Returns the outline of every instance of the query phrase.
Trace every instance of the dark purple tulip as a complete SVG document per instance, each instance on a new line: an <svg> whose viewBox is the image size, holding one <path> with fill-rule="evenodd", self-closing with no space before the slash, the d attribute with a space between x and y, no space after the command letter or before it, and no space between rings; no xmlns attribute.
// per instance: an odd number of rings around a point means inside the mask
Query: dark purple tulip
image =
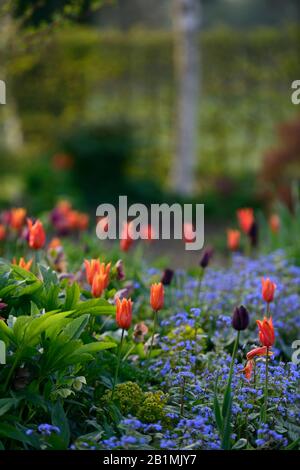
<svg viewBox="0 0 300 470"><path fill-rule="evenodd" d="M252 247L256 247L258 243L258 226L256 222L253 222L253 223L248 233L248 234L251 244Z"/></svg>
<svg viewBox="0 0 300 470"><path fill-rule="evenodd" d="M172 269L166 268L163 273L161 280L161 283L166 286L171 284L174 275L174 271Z"/></svg>
<svg viewBox="0 0 300 470"><path fill-rule="evenodd" d="M249 323L249 315L247 310L243 305L235 308L233 314L232 321L232 325L235 330L240 331L244 330L248 327Z"/></svg>
<svg viewBox="0 0 300 470"><path fill-rule="evenodd" d="M207 267L213 255L213 248L210 247L205 249L203 254L200 260L199 265L204 269Z"/></svg>

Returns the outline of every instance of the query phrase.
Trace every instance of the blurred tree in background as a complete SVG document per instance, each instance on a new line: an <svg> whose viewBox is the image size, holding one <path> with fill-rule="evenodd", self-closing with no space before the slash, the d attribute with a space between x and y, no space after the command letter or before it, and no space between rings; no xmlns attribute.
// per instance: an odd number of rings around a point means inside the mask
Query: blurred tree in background
<svg viewBox="0 0 300 470"><path fill-rule="evenodd" d="M8 105L1 107L1 158L0 162L1 204L7 204L25 200L37 209L48 207L58 195L70 194L83 205L93 205L95 200L122 188L134 196L138 194L141 200L150 201L159 196L158 187L167 195L171 190L171 156L174 150L174 119L176 92L173 62L173 37L171 31L171 1L160 2L139 0L104 2L99 11L94 11L95 2L79 2L74 10L74 2L35 2L13 1L15 20L9 15L7 42L1 49L1 71L8 84L8 102L12 112L8 120ZM198 197L207 204L207 213L224 215L224 199L228 213L241 204L256 204L258 191L257 174L260 170L264 151L273 146L275 125L294 117L298 109L290 102L290 83L300 75L299 54L299 25L281 23L296 18L296 2L291 0L283 3L275 2L270 19L259 11L270 2L213 1L202 0L205 31L198 34L198 49L201 53L202 81L202 100L196 102L200 119L197 129L195 185ZM73 156L74 165L61 171L53 167L53 156L65 153ZM215 25L230 18L235 27L243 25L248 11L248 31ZM7 139L8 133L18 129L20 138L18 148L9 148L8 142L19 142L14 138ZM122 160L114 153L108 154L106 138L112 140ZM124 19L123 30L101 30L118 24L120 17ZM280 27L252 27L257 24L271 23ZM95 188L95 167L100 176L99 185ZM33 34L32 25L40 24L38 34ZM79 186L83 170L86 187ZM152 13L153 22L147 22L147 11ZM227 14L220 13L225 5L229 8ZM24 21L28 23L25 30L20 27ZM150 30L154 25L161 30ZM85 192L94 190L94 196Z"/></svg>

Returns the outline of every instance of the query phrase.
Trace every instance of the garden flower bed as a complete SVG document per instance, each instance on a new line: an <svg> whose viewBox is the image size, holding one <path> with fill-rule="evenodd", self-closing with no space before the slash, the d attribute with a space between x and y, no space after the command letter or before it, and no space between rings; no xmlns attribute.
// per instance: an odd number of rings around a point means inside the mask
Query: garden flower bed
<svg viewBox="0 0 300 470"><path fill-rule="evenodd" d="M289 449L299 448L300 415L299 370L292 343L298 339L300 298L300 268L287 261L283 251L249 257L235 252L226 267L216 267L212 261L212 251L207 249L191 271L172 271L149 267L139 252L128 243L122 253L115 246L108 251L91 235L83 233L88 223L86 216L64 206L64 215L68 214L68 225L64 223L62 207L51 214L51 223L32 220L27 224L25 211L2 214L2 255L0 267L0 337L1 355L0 376L0 447L7 450L24 449ZM49 237L55 230L69 236L63 239Z"/></svg>

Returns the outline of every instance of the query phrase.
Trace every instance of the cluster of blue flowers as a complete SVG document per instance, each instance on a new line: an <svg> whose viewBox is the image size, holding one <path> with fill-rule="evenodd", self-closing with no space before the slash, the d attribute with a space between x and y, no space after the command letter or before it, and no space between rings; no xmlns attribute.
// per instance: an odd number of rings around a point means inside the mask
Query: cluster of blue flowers
<svg viewBox="0 0 300 470"><path fill-rule="evenodd" d="M281 251L256 259L250 259L234 254L232 267L218 270L207 268L201 282L180 272L175 287L167 287L173 303L169 308L170 314L160 311L160 338L159 343L160 353L152 362L150 367L158 387L170 396L164 420L146 424L131 416L120 423L121 437L111 437L100 442L100 448L110 449L145 448L174 449L220 449L220 439L214 417L213 406L215 390L221 397L227 382L231 359L231 350L235 334L231 322L233 307L244 304L250 313L250 327L242 334L232 381L233 400L232 415L232 438L234 442L246 442L249 448L286 448L294 439L293 430L300 429L299 387L300 371L296 364L285 362L291 351L291 344L300 329L300 292L300 268L289 265ZM264 316L266 307L261 294L261 279L264 275L270 277L277 285L275 299L271 306L277 342L273 350L274 354L270 360L269 375L269 408L273 410L268 417L268 423L261 423L260 412L263 401L263 391L265 379L265 358L257 358L254 376L248 381L242 373L247 351L259 345L256 321ZM152 271L147 273L148 277L156 273Z"/></svg>

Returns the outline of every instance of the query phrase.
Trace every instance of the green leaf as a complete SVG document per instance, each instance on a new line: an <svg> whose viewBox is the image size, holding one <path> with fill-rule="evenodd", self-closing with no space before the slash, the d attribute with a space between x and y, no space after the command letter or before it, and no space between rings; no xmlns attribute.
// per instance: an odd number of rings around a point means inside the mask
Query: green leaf
<svg viewBox="0 0 300 470"><path fill-rule="evenodd" d="M94 342L92 343L86 344L77 349L76 353L78 354L83 353L95 354L96 353L103 350L114 348L118 345L117 344L112 342Z"/></svg>
<svg viewBox="0 0 300 470"><path fill-rule="evenodd" d="M15 440L20 441L24 443L30 444L33 442L32 441L31 437L22 432L14 426L7 423L2 422L0 428L0 437L2 438L6 438Z"/></svg>
<svg viewBox="0 0 300 470"><path fill-rule="evenodd" d="M221 445L223 450L229 450L230 448L231 425L232 405L232 398L230 389L229 388L229 393L227 401L226 414L224 417L223 426L223 432L222 441Z"/></svg>
<svg viewBox="0 0 300 470"><path fill-rule="evenodd" d="M79 286L75 281L71 286L67 286L66 291L66 298L64 308L66 310L70 310L75 308L80 298L80 290Z"/></svg>
<svg viewBox="0 0 300 470"><path fill-rule="evenodd" d="M297 448L300 443L300 437L298 438L291 443L286 447L285 446L284 450L292 450L296 448Z"/></svg>
<svg viewBox="0 0 300 470"><path fill-rule="evenodd" d="M31 305L30 311L32 316L37 315L41 314L40 313L40 309L37 306L33 301L30 301L30 307Z"/></svg>
<svg viewBox="0 0 300 470"><path fill-rule="evenodd" d="M19 401L18 399L12 398L2 398L4 399L0 399L0 416L2 416L13 407L16 407Z"/></svg>
<svg viewBox="0 0 300 470"><path fill-rule="evenodd" d="M65 413L62 405L60 401L59 401L53 406L52 411L52 424L58 427L59 427L60 431L59 435L58 435L61 441L62 445L62 450L67 449L69 444L70 438L70 430L68 420Z"/></svg>
<svg viewBox="0 0 300 470"><path fill-rule="evenodd" d="M89 321L89 315L85 314L81 316L80 317L73 320L63 329L63 335L69 338L70 339L76 339L80 338L81 335Z"/></svg>
<svg viewBox="0 0 300 470"><path fill-rule="evenodd" d="M94 315L114 315L116 310L116 307L108 303L106 300L102 299L92 299L79 303L77 306L75 311L75 315L81 314L84 313L88 313Z"/></svg>
<svg viewBox="0 0 300 470"><path fill-rule="evenodd" d="M6 321L0 320L0 333L2 333L4 337L4 339L6 339L10 341L15 342L14 334L13 333L12 329L8 327L8 325L4 322Z"/></svg>

